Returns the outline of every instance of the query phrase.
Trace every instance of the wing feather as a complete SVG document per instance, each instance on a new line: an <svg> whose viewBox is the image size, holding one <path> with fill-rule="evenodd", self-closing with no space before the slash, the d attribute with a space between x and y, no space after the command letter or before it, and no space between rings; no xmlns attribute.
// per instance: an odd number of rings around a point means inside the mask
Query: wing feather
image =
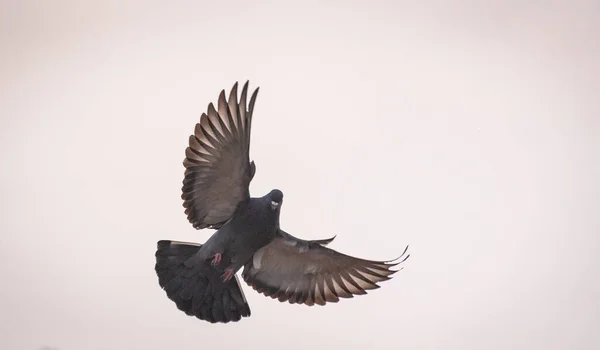
<svg viewBox="0 0 600 350"><path fill-rule="evenodd" d="M190 136L183 163L185 170L182 191L183 207L190 223L197 229L208 228L218 228L233 215L240 202L249 198L249 184L255 172L254 162L250 162L249 155L251 118L258 90L257 88L252 95L249 106L246 106L246 98L248 91L248 82L246 82L242 90L240 101L237 101L237 83L232 87L228 100L223 89L219 95L216 109L214 103L209 103L206 112L201 115L200 120L195 126L194 134Z"/></svg>
<svg viewBox="0 0 600 350"><path fill-rule="evenodd" d="M398 271L391 268L408 259L406 251L397 259L390 261L374 261L362 259L343 254L328 248L319 242L328 243L332 240L307 241L301 240L280 230L279 235L269 244L258 251L253 258L245 265L242 276L246 283L262 294L284 302L303 304L310 306L316 304L321 305L338 302L341 298L351 298L355 295L367 294L367 290L379 288L379 283L390 279L392 275Z"/></svg>

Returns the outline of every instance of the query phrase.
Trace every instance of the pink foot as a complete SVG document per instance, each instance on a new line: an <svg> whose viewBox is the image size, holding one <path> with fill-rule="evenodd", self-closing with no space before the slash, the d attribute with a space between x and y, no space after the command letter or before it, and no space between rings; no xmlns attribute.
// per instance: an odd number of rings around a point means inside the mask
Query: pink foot
<svg viewBox="0 0 600 350"><path fill-rule="evenodd" d="M232 269L226 269L224 273L221 277L224 282L228 281L233 277L234 273Z"/></svg>
<svg viewBox="0 0 600 350"><path fill-rule="evenodd" d="M222 258L222 254L218 253L216 253L213 258L211 262L211 265L214 266L219 265L221 262Z"/></svg>

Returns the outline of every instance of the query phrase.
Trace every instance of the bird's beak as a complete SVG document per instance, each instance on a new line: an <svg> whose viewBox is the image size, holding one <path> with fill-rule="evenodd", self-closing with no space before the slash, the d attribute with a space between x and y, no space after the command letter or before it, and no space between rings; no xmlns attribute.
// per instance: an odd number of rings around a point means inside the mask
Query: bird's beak
<svg viewBox="0 0 600 350"><path fill-rule="evenodd" d="M271 206L272 210L276 210L279 205L279 203L274 201L271 201Z"/></svg>

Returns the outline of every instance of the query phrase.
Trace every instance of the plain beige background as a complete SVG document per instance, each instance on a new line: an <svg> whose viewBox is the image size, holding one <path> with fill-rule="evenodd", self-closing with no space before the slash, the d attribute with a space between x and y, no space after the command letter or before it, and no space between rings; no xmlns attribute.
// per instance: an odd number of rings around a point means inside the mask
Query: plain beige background
<svg viewBox="0 0 600 350"><path fill-rule="evenodd" d="M2 1L0 11L1 60L0 105L1 220L0 225L0 349L14 350L49 348L64 350L167 349L589 349L600 349L599 215L600 203L600 95L600 3L596 1L368 1L233 2L15 1ZM393 259L409 243L412 256L399 274L376 292L322 308L280 304L244 287L254 315L234 325L210 325L179 313L158 286L153 267L156 241L162 238L204 242L210 232L197 232L186 221L180 198L184 151L189 133L210 101L215 101L220 90L247 79L261 89L256 105L251 152L258 169L250 191L258 197L276 186L286 193L281 226L290 233L310 239L338 235L333 249L371 259Z"/></svg>

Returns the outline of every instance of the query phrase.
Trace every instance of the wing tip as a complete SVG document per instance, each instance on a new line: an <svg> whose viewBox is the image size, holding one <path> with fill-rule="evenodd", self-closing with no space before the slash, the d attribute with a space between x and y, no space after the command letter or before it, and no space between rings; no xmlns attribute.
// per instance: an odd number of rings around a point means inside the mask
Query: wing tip
<svg viewBox="0 0 600 350"><path fill-rule="evenodd" d="M218 98L218 102L220 103L222 102L226 102L227 98L226 100L226 93L225 89L222 89L219 94Z"/></svg>
<svg viewBox="0 0 600 350"><path fill-rule="evenodd" d="M410 254L404 255L407 253L409 246L410 245L407 245L402 253L397 257L393 259L385 261L382 261L382 264L383 263L390 266L395 266L402 263L407 260L410 256Z"/></svg>

